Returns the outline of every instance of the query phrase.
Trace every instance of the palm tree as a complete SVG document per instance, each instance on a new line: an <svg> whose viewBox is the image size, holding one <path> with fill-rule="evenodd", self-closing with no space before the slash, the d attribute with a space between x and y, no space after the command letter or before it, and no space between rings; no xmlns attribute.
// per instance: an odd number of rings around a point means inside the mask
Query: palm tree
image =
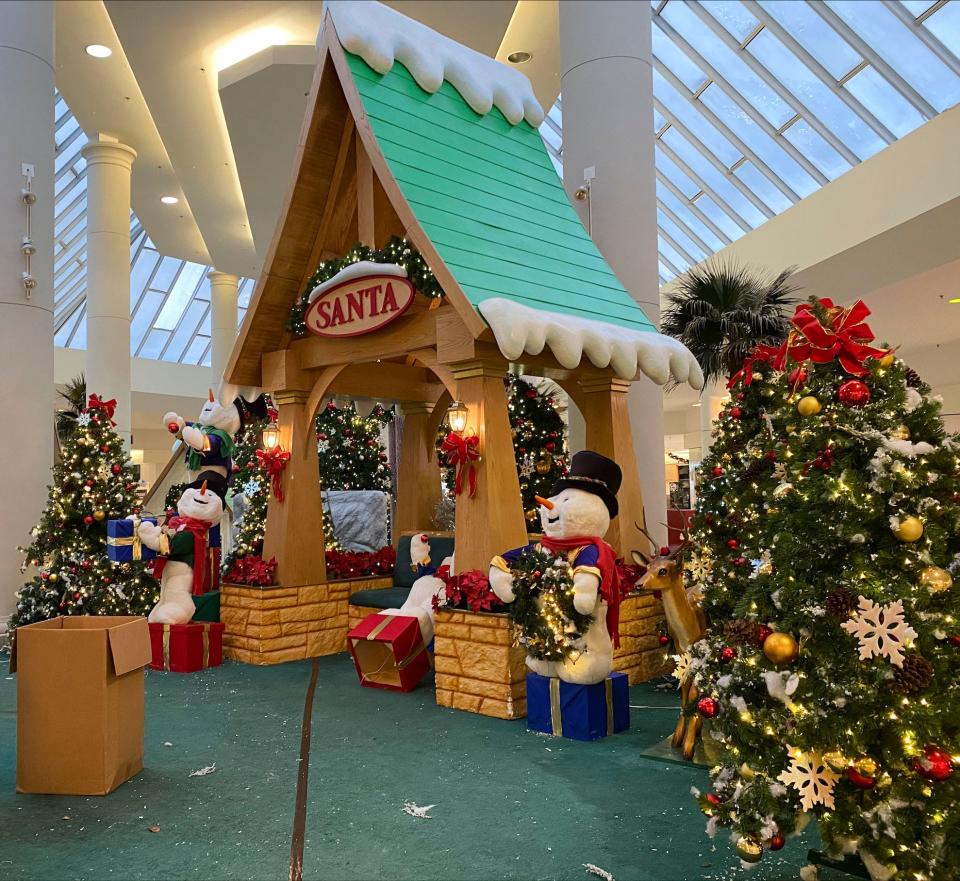
<svg viewBox="0 0 960 881"><path fill-rule="evenodd" d="M74 429L76 425L76 418L85 407L87 403L85 378L82 373L77 377L66 383L58 394L67 404L67 409L58 409L56 415L56 430L59 438L66 438Z"/></svg>
<svg viewBox="0 0 960 881"><path fill-rule="evenodd" d="M707 384L730 376L742 366L745 357L759 344L778 345L785 340L790 326L788 309L795 301L793 294L796 289L790 282L796 267L787 268L772 278L732 262L713 259L693 267L677 278L674 292L667 297L668 305L661 317L661 332L684 343L700 364Z"/></svg>

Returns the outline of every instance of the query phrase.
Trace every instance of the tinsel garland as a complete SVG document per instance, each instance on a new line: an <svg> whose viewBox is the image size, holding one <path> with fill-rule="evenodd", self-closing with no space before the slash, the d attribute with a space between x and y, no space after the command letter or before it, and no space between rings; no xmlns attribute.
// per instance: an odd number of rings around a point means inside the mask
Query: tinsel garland
<svg viewBox="0 0 960 881"><path fill-rule="evenodd" d="M344 257L321 262L307 283L303 292L292 308L286 328L297 336L303 336L308 332L303 318L309 304L308 300L310 292L318 285L330 279L346 267L358 262L365 261L402 266L406 270L408 278L420 294L432 299L444 297L444 292L423 257L405 239L395 236L382 248L378 250L362 244L356 244Z"/></svg>
<svg viewBox="0 0 960 881"><path fill-rule="evenodd" d="M593 616L581 614L574 606L574 584L571 566L564 557L556 557L536 544L524 550L512 565L514 600L507 608L511 619L519 629L519 641L531 658L552 661L562 661L579 650L576 645L593 622Z"/></svg>

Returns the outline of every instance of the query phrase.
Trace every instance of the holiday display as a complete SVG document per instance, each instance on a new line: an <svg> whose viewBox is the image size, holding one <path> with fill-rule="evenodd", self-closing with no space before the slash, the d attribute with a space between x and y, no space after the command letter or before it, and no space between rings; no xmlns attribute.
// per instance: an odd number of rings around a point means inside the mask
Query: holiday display
<svg viewBox="0 0 960 881"><path fill-rule="evenodd" d="M440 448L443 464L449 468L454 474L453 494L458 497L467 485L469 487L468 497L472 498L476 495L477 481L477 470L476 463L480 461L479 438L476 434L459 434L453 431L449 431L443 440Z"/></svg>
<svg viewBox="0 0 960 881"><path fill-rule="evenodd" d="M204 593L207 578L209 530L212 525L218 523L222 514L227 481L216 472L203 472L194 483L183 492L177 506L177 516L171 518L162 526L147 521L141 522L138 528L138 535L143 544L158 553L155 571L161 583L160 596L148 619L151 624L186 624L192 620L195 609L192 595Z"/></svg>
<svg viewBox="0 0 960 881"><path fill-rule="evenodd" d="M630 725L628 679L624 673L612 673L600 682L589 684L574 684L555 677L549 678L530 671L527 675L526 689L527 697L527 730L584 741L591 741L626 730Z"/></svg>
<svg viewBox="0 0 960 881"><path fill-rule="evenodd" d="M48 501L38 524L32 531L33 541L25 551L23 570L32 566L37 572L20 590L10 623L12 628L63 615L144 615L156 601L158 589L145 558L135 559L132 547L111 559L107 556L116 550L108 545L108 523L138 509L136 479L119 435L112 428L115 401L105 401L91 393L87 406L74 419L69 433L64 432L60 461L54 466Z"/></svg>
<svg viewBox="0 0 960 881"><path fill-rule="evenodd" d="M618 616L621 592L614 551L602 540L618 510L616 495L622 479L620 467L608 458L587 450L574 455L569 474L554 483L550 498L539 498L543 538L536 544L508 551L492 560L489 576L491 589L505 603L520 632L520 641L527 653L527 666L546 678L556 676L568 682L586 684L601 682L612 670L614 646L619 645Z"/></svg>
<svg viewBox="0 0 960 881"><path fill-rule="evenodd" d="M829 300L814 300L798 309L789 338L777 349L754 352L751 373L735 379L725 414L736 406L741 418L720 417L711 454L703 463L688 580L702 591L710 632L691 647L684 668L709 704L698 709L712 720L706 736L722 752L711 771L716 803L706 804L710 827L731 826L739 850L778 849L814 815L828 856L857 855L873 879L954 877L960 872L959 817L954 758L960 748L953 694L960 658L952 640L960 610L952 582L960 565L960 439L944 433L938 399L893 353L874 344L863 303L841 308Z"/></svg>

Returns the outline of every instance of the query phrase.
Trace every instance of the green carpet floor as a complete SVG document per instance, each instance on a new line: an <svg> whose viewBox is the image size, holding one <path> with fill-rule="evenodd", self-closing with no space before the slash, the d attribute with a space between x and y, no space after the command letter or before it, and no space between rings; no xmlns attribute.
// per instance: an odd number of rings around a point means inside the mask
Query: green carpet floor
<svg viewBox="0 0 960 881"><path fill-rule="evenodd" d="M594 863L621 881L684 881L748 877L760 881L796 879L814 837L792 842L780 853L769 853L747 877L725 835L711 842L704 834L704 820L688 790L707 784L704 769L645 758L640 753L672 730L677 697L642 686L631 689L632 730L591 744L527 733L524 721L504 722L435 706L431 682L406 695L359 687L349 657L322 658L314 707L304 879L585 879L584 863ZM303 705L311 663L259 668L231 663L190 676L147 671L145 770L106 798L15 795L15 677L0 677L0 879L242 879L280 881L287 878ZM414 819L401 811L404 801L434 806L431 819ZM191 779L190 772L215 762L216 772Z"/></svg>

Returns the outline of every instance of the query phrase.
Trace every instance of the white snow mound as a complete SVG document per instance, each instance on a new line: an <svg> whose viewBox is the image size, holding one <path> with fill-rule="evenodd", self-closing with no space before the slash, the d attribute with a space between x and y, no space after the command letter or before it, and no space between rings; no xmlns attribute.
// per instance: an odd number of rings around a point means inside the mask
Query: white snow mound
<svg viewBox="0 0 960 881"><path fill-rule="evenodd" d="M604 322L546 311L540 311L504 298L490 298L480 303L477 309L492 329L501 353L510 360L520 360L523 354L538 355L547 347L563 367L570 369L577 367L585 356L597 368L611 367L620 378L633 380L640 371L659 385L664 385L673 377L677 382L688 383L695 389L703 388L703 375L698 363L686 347L677 340L655 332L636 331Z"/></svg>
<svg viewBox="0 0 960 881"><path fill-rule="evenodd" d="M403 267L396 264L384 263L378 263L370 261L359 261L345 267L329 279L313 288L308 297L308 302L312 302L323 293L333 287L345 282L359 277L377 275L407 278L407 270Z"/></svg>
<svg viewBox="0 0 960 881"><path fill-rule="evenodd" d="M363 58L370 67L381 74L389 73L395 61L401 62L424 90L431 94L437 92L445 80L451 83L474 111L485 116L495 105L513 126L525 119L536 128L544 120L544 111L535 96L531 83L523 73L458 43L380 3L369 0L328 0L326 7L331 11L339 40L346 50Z"/></svg>

